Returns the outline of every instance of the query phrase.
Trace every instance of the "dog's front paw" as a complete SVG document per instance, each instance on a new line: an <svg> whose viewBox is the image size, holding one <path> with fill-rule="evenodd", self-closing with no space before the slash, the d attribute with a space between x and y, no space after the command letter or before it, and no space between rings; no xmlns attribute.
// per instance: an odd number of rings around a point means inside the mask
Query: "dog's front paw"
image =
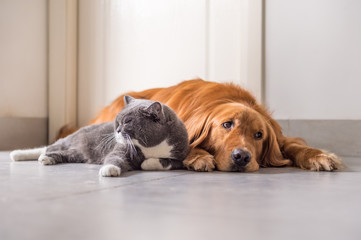
<svg viewBox="0 0 361 240"><path fill-rule="evenodd" d="M339 169L343 164L341 160L335 154L324 151L323 152L306 160L305 168L310 170L317 171L331 171Z"/></svg>
<svg viewBox="0 0 361 240"><path fill-rule="evenodd" d="M44 154L43 154L39 156L38 161L40 163L43 165L52 165L56 164L56 161L51 157L47 156Z"/></svg>
<svg viewBox="0 0 361 240"><path fill-rule="evenodd" d="M121 172L121 169L115 165L109 164L104 166L99 170L99 175L103 177L116 177L120 176Z"/></svg>
<svg viewBox="0 0 361 240"><path fill-rule="evenodd" d="M190 153L187 158L183 161L184 166L189 170L200 171L202 172L207 171L213 171L215 167L214 160L214 156L213 156L204 150L200 149L192 149Z"/></svg>

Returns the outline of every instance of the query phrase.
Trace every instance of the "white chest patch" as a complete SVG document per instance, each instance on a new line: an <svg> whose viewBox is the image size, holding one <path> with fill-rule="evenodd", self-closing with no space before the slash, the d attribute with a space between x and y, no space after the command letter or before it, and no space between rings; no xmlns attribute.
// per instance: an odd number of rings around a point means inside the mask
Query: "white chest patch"
<svg viewBox="0 0 361 240"><path fill-rule="evenodd" d="M170 170L172 166L169 164L168 166L164 167L163 166L160 162L159 159L155 158L150 158L145 160L144 160L142 164L141 165L141 169L144 170L152 171L157 170Z"/></svg>
<svg viewBox="0 0 361 240"><path fill-rule="evenodd" d="M170 158L171 156L172 146L168 144L166 140L157 145L152 147L148 147L148 148L141 145L138 141L139 140L132 139L132 141L134 144L136 146L140 148L146 159L151 158Z"/></svg>

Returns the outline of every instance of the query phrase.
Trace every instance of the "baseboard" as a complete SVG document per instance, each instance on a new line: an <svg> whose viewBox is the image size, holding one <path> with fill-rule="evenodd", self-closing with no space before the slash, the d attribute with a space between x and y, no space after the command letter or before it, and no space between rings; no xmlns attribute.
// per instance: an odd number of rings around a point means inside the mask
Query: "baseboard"
<svg viewBox="0 0 361 240"><path fill-rule="evenodd" d="M341 156L357 157L361 157L361 120L278 120L278 121L282 128L285 136L296 137L300 137L306 140L306 141L310 146L327 150L335 153Z"/></svg>
<svg viewBox="0 0 361 240"><path fill-rule="evenodd" d="M361 157L361 120L277 120L281 126L285 136L304 138L310 146L327 150L335 153L341 156L356 157ZM22 148L29 148L47 145L48 141L47 136L48 122L48 118L0 118L0 150L10 150Z"/></svg>
<svg viewBox="0 0 361 240"><path fill-rule="evenodd" d="M22 148L30 148L42 146L47 145L48 141L47 136L48 122L48 118L0 118L0 150L10 150Z"/></svg>

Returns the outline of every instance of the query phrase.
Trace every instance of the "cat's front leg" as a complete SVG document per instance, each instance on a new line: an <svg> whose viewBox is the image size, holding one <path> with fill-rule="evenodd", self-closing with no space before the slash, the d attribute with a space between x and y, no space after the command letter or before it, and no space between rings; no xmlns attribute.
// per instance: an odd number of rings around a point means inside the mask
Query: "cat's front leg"
<svg viewBox="0 0 361 240"><path fill-rule="evenodd" d="M103 165L99 171L99 175L103 177L116 177L120 176L122 172L125 172L131 170L131 167L126 159L123 158L115 155L110 155L109 157L108 155L104 161Z"/></svg>

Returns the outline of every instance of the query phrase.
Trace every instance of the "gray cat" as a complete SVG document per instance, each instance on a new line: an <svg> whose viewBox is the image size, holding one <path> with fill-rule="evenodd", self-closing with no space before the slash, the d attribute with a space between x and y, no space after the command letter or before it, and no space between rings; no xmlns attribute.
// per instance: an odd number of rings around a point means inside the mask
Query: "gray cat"
<svg viewBox="0 0 361 240"><path fill-rule="evenodd" d="M158 170L183 169L183 161L189 152L189 147L187 131L183 123L170 108L161 103L148 100L135 99L129 96L125 96L124 99L126 105L116 117L115 121L111 122L92 125L82 128L65 138L59 140L53 144L42 148L23 150L16 150L10 153L12 160L17 161L36 159L44 165L51 165L61 163L86 163L101 164L105 165L99 170L99 175L106 177L111 176L118 176L123 172L131 170Z"/></svg>

